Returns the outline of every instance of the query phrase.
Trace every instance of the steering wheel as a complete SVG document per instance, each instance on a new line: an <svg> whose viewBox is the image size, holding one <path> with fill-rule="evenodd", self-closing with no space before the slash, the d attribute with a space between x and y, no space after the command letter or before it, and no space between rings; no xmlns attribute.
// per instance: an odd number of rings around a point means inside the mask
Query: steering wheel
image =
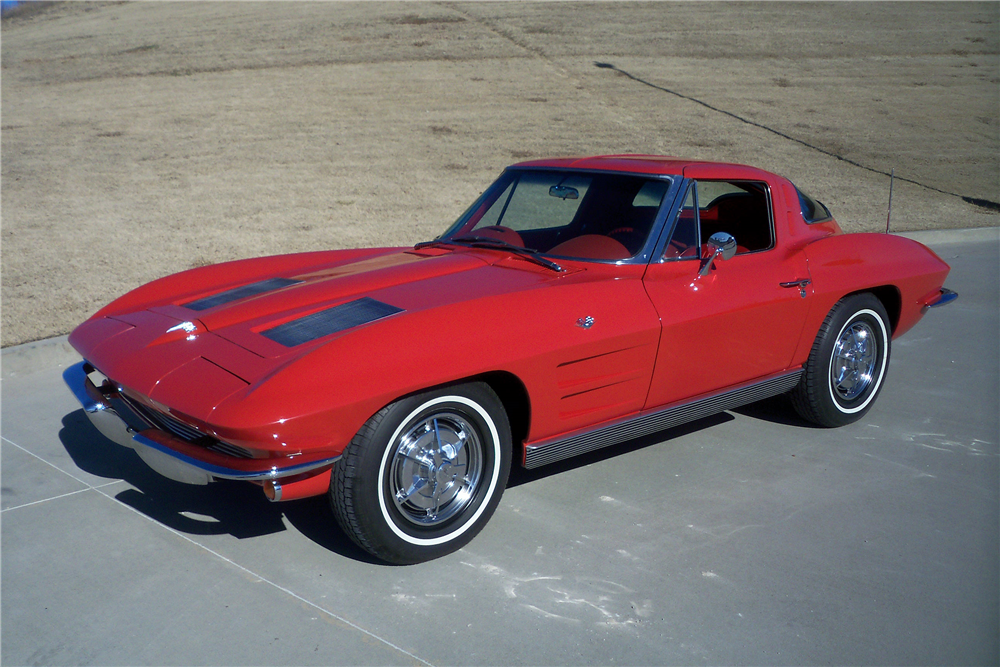
<svg viewBox="0 0 1000 667"><path fill-rule="evenodd" d="M628 248L631 256L638 250L637 245L639 240L635 230L633 227L624 226L613 229L605 235L618 241Z"/></svg>
<svg viewBox="0 0 1000 667"><path fill-rule="evenodd" d="M519 233L511 228L499 225L493 225L491 226L483 227L473 230L472 235L494 238L516 247L524 247L524 243Z"/></svg>

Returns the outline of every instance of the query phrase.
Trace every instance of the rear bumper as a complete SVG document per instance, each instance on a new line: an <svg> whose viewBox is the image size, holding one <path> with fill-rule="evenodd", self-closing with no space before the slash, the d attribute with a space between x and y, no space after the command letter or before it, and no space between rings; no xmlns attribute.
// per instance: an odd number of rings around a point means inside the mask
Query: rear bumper
<svg viewBox="0 0 1000 667"><path fill-rule="evenodd" d="M241 458L220 453L181 439L159 428L119 399L117 389L106 384L99 388L88 378L85 361L67 369L63 374L64 381L79 401L92 424L108 439L120 445L133 449L153 470L170 479L189 484L206 484L216 478L252 481L274 481L311 472L319 472L332 466L340 457L330 457L303 461L301 457L278 459Z"/></svg>
<svg viewBox="0 0 1000 667"><path fill-rule="evenodd" d="M923 301L922 311L925 312L931 308L935 308L946 305L958 298L958 294L951 290L943 287Z"/></svg>

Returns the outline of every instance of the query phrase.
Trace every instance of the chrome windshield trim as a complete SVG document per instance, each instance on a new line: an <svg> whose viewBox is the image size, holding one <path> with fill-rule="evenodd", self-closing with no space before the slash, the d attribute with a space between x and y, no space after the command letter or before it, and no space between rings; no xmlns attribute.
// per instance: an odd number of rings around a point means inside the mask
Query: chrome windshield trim
<svg viewBox="0 0 1000 667"><path fill-rule="evenodd" d="M664 181L668 182L669 186L664 194L644 245L637 254L629 258L617 260L603 260L562 256L539 252L539 256L560 260L569 260L582 263L612 265L648 264L654 255L655 249L663 235L663 227L669 217L671 206L678 195L677 191L682 183L686 182L683 176L678 174L647 173L639 171L562 166L513 165L506 168L474 202L439 236L434 240L445 241L451 233L455 233L462 225L490 196L507 175L516 173L537 172L554 172L622 176Z"/></svg>

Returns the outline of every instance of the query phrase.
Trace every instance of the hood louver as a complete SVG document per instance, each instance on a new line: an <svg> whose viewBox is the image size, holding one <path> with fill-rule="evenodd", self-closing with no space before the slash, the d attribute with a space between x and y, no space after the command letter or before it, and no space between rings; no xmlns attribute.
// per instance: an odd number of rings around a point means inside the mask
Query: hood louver
<svg viewBox="0 0 1000 667"><path fill-rule="evenodd" d="M195 311L201 311L234 301L272 291L302 282L303 281L287 278L273 278L232 289L185 304L184 307Z"/></svg>
<svg viewBox="0 0 1000 667"><path fill-rule="evenodd" d="M370 298L366 297L314 313L261 332L262 335L286 347L292 347L335 333L390 316L404 310Z"/></svg>

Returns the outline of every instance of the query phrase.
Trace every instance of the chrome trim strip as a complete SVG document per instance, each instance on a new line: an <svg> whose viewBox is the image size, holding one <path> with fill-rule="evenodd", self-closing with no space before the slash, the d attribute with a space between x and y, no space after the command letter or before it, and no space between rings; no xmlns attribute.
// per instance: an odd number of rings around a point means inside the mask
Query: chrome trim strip
<svg viewBox="0 0 1000 667"><path fill-rule="evenodd" d="M527 446L525 450L525 467L531 469L598 449L618 444L687 423L701 418L784 393L794 388L800 380L803 370L799 369L769 379L650 413L641 413L637 416L608 426L574 435L564 439L558 439Z"/></svg>
<svg viewBox="0 0 1000 667"><path fill-rule="evenodd" d="M677 189L684 180L682 174L670 174L621 171L610 169L563 166L515 165L507 167L501 175L459 218L448 231L450 231L472 211L477 210L490 191L502 178L507 172L517 172L548 171L636 177L651 180L662 180L670 183L650 228L650 232L642 249L633 257L621 260L598 260L578 258L571 258L575 261L613 265L632 264L649 264L653 251L662 235L662 229L669 216L669 211L677 195Z"/></svg>
<svg viewBox="0 0 1000 667"><path fill-rule="evenodd" d="M84 369L86 363L82 362L66 369L63 374L64 381L81 404L91 422L105 437L119 445L133 449L153 470L166 477L188 484L207 484L214 478L250 481L272 480L307 472L334 464L341 456L283 466L272 466L266 470L247 471L219 466L193 458L152 440L130 426L106 396L102 400L96 397L102 394L90 381ZM166 440L189 445L167 431L151 426L149 430L157 430Z"/></svg>

